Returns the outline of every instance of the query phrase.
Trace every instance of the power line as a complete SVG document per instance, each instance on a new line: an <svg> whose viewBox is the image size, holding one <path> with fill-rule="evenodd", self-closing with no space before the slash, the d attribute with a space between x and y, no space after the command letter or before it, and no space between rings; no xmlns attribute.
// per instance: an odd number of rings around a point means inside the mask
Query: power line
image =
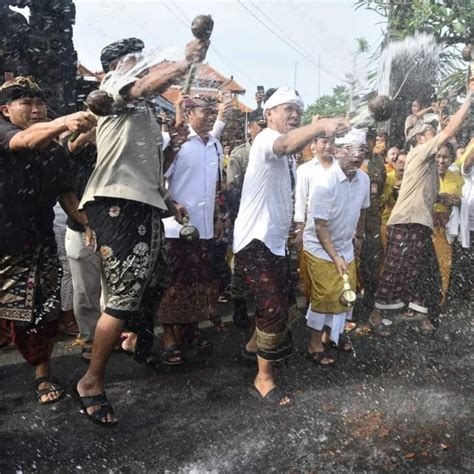
<svg viewBox="0 0 474 474"><path fill-rule="evenodd" d="M245 79L251 82L255 87L258 82L253 79L247 74L245 73L228 59L225 56L222 52L220 52L211 42L210 49L211 51L230 67L230 71L235 70L239 74ZM178 13L171 9L165 2L161 2L167 9L189 29L191 26L191 22L187 16L174 0L171 0L171 2L177 11Z"/></svg>
<svg viewBox="0 0 474 474"><path fill-rule="evenodd" d="M284 37L272 28L266 23L256 14L245 5L241 0L236 1L252 16L261 24L274 35L294 51L310 62L314 65L319 68L327 74L340 81L344 81L344 80L325 68L321 67L321 65L308 53L298 45L299 50L294 46ZM265 16L269 22L276 26L274 22L266 15ZM293 43L298 44L286 33L284 33ZM282 29L278 27L280 30Z"/></svg>

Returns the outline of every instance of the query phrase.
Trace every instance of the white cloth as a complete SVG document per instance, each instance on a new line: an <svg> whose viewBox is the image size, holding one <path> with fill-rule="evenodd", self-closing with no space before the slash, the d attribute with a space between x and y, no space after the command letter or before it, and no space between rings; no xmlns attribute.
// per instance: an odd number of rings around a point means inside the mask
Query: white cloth
<svg viewBox="0 0 474 474"><path fill-rule="evenodd" d="M234 237L233 250L235 254L255 239L262 241L274 255L285 256L286 243L293 213L291 178L291 173L295 173L294 160L284 155L279 157L273 151L273 145L280 133L270 128L266 128L257 135L251 147L248 166L244 180L239 211L234 228Z"/></svg>
<svg viewBox="0 0 474 474"><path fill-rule="evenodd" d="M94 337L96 325L101 313L101 290L103 290L102 299L104 309L107 298L105 293L107 285L101 285L102 271L102 264L100 254L85 246L84 234L68 228L66 232L65 247L70 267L74 291L73 300L74 313L80 332L78 338L83 341L92 341Z"/></svg>
<svg viewBox="0 0 474 474"><path fill-rule="evenodd" d="M466 173L464 170L464 166L463 164L462 173L465 181L462 190L462 195L465 201L465 207L464 212L461 206L461 218L467 214L468 226L468 231L474 232L474 165L471 169L470 173ZM469 244L465 247L469 249Z"/></svg>
<svg viewBox="0 0 474 474"><path fill-rule="evenodd" d="M316 234L315 225L310 213L310 197L315 184L324 179L324 175L330 168L324 168L318 158L313 159L301 165L297 169L297 177L295 195L295 210L294 221L300 223L305 223L303 234L303 241L311 241ZM333 165L336 161L333 157L332 163Z"/></svg>
<svg viewBox="0 0 474 474"><path fill-rule="evenodd" d="M446 226L446 238L451 245L459 234L460 220L460 216L459 207L453 206L451 211L449 220Z"/></svg>
<svg viewBox="0 0 474 474"><path fill-rule="evenodd" d="M219 175L222 171L222 147L219 141L209 133L207 143L205 143L191 128L188 140L182 146L172 164L165 174L168 181L168 189L171 196L178 203L185 206L190 218L190 224L198 228L201 239L210 239L214 237L214 212L216 192ZM179 238L179 232L182 226L172 217L163 219L166 238Z"/></svg>
<svg viewBox="0 0 474 474"><path fill-rule="evenodd" d="M342 256L348 263L354 259L354 251L352 241L360 215L361 210L370 207L370 180L367 174L357 169L355 177L350 181L336 162L314 186L310 199L310 207L308 211L308 218L317 219L328 221L328 228L337 253ZM311 235L304 235L303 245L306 251L317 257L331 262L331 259L322 246L315 232Z"/></svg>
<svg viewBox="0 0 474 474"><path fill-rule="evenodd" d="M306 318L308 327L318 331L322 331L324 327L328 327L331 329L330 334L330 338L335 344L339 344L339 337L344 331L346 321L352 320L352 308L345 312L336 314L328 313L320 313L312 311L310 306L307 308Z"/></svg>
<svg viewBox="0 0 474 474"><path fill-rule="evenodd" d="M299 107L302 111L304 108L304 103L300 96L298 96L295 90L290 88L286 86L282 86L275 91L264 104L263 111L264 117L267 110L271 109L279 105L290 103L295 105Z"/></svg>
<svg viewBox="0 0 474 474"><path fill-rule="evenodd" d="M351 128L346 135L335 139L335 145L355 145L360 146L366 144L366 132L361 129Z"/></svg>

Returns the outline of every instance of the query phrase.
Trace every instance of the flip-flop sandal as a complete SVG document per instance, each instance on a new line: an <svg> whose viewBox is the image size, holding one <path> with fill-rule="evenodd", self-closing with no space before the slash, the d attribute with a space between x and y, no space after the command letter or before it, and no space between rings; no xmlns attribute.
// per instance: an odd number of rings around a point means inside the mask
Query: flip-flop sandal
<svg viewBox="0 0 474 474"><path fill-rule="evenodd" d="M47 405L55 403L62 399L65 395L65 391L59 384L58 379L52 376L43 376L35 379L35 390L38 401L40 405ZM53 392L60 392L60 395L56 398L52 400L42 401L41 397L48 394ZM40 384L45 382L49 382L50 386L44 389L40 389L38 388Z"/></svg>
<svg viewBox="0 0 474 474"><path fill-rule="evenodd" d="M196 338L192 340L190 345L194 348L194 349L206 351L204 350L209 350L212 348L212 344L208 339L201 335L200 335L196 337Z"/></svg>
<svg viewBox="0 0 474 474"><path fill-rule="evenodd" d="M210 322L214 325L217 331L221 332L225 330L225 326L220 316L216 315L213 315L209 317Z"/></svg>
<svg viewBox="0 0 474 474"><path fill-rule="evenodd" d="M249 393L255 398L266 403L277 407L286 408L290 407L294 405L294 400L292 396L288 393L281 389L280 387L276 386L269 391L264 397L261 394L254 385L250 385L248 389ZM280 404L281 400L286 397L288 397L290 401L285 404Z"/></svg>
<svg viewBox="0 0 474 474"><path fill-rule="evenodd" d="M160 359L162 363L169 366L173 366L182 365L184 361L181 350L180 351L178 345L172 345L162 349ZM177 359L179 360L172 360Z"/></svg>
<svg viewBox="0 0 474 474"><path fill-rule="evenodd" d="M91 355L92 353L92 347L83 346L81 350L81 358L82 362L89 364L90 364L91 360L91 358L89 357L85 357L85 354L87 354Z"/></svg>
<svg viewBox="0 0 474 474"><path fill-rule="evenodd" d="M330 354L328 350L325 350L321 352L306 352L306 353L305 357L309 360L317 365L324 367L328 367L334 365L336 361L335 360ZM323 362L325 358L330 360L330 362Z"/></svg>
<svg viewBox="0 0 474 474"><path fill-rule="evenodd" d="M348 353L353 352L353 346L351 341L346 338L340 338L340 339L337 345L334 341L329 341L329 345L331 348L339 351Z"/></svg>
<svg viewBox="0 0 474 474"><path fill-rule="evenodd" d="M246 345L242 345L241 348L241 354L242 358L253 362L257 362L257 353L255 352L248 351L245 346Z"/></svg>
<svg viewBox="0 0 474 474"><path fill-rule="evenodd" d="M109 428L117 425L118 421L113 422L103 421L104 417L106 419L108 414L114 415L114 411L110 403L107 398L105 391L101 394L92 396L80 396L80 395L77 389L77 382L73 387L73 394L81 406L84 414L90 421L98 425ZM87 412L87 408L100 405L99 409L90 414Z"/></svg>

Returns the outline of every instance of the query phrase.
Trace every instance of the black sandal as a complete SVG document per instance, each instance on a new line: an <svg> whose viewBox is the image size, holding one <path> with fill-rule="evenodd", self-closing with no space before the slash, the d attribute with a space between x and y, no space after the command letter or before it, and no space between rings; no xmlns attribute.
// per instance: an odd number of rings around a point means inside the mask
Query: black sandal
<svg viewBox="0 0 474 474"><path fill-rule="evenodd" d="M198 350L209 350L212 348L212 344L208 339L201 335L197 335L191 342L191 347Z"/></svg>
<svg viewBox="0 0 474 474"><path fill-rule="evenodd" d="M162 348L160 360L166 365L172 366L183 365L184 361L181 350L179 348L177 344ZM179 360L172 360L177 359Z"/></svg>
<svg viewBox="0 0 474 474"><path fill-rule="evenodd" d="M245 344L241 346L241 357L245 359L253 362L257 362L257 353L255 352L248 351L245 346Z"/></svg>
<svg viewBox="0 0 474 474"><path fill-rule="evenodd" d="M40 405L47 405L58 402L60 400L64 397L65 393L64 389L59 385L58 379L52 376L43 376L35 379L35 390L38 401ZM60 392L60 395L56 398L52 400L42 401L41 397L48 394L53 392ZM45 382L50 382L50 387L43 389L38 388L40 384Z"/></svg>
<svg viewBox="0 0 474 474"><path fill-rule="evenodd" d="M341 336L337 345L334 341L329 341L329 346L332 348L342 352L353 352L353 347L352 343L349 339Z"/></svg>
<svg viewBox="0 0 474 474"><path fill-rule="evenodd" d="M92 347L89 347L83 346L81 350L81 358L82 362L89 364L90 364L92 358L84 357L85 354L92 354Z"/></svg>
<svg viewBox="0 0 474 474"><path fill-rule="evenodd" d="M294 405L294 400L292 396L277 386L273 387L264 397L253 384L248 389L249 393L255 398L261 401L263 401L271 405L280 407L287 408ZM286 396L289 400L289 402L285 404L280 403Z"/></svg>
<svg viewBox="0 0 474 474"><path fill-rule="evenodd" d="M306 358L317 365L319 365L323 367L332 366L336 362L334 358L330 355L329 351L325 350L321 352L306 352ZM323 362L324 359L328 359L332 361L330 362Z"/></svg>
<svg viewBox="0 0 474 474"><path fill-rule="evenodd" d="M117 425L118 421L111 422L103 421L104 417L106 419L109 414L114 415L114 411L109 401L108 401L105 391L101 394L92 396L80 396L80 395L77 389L77 382L73 387L73 394L81 406L84 414L91 422L104 427L112 427ZM87 412L87 408L100 405L99 409L90 414Z"/></svg>

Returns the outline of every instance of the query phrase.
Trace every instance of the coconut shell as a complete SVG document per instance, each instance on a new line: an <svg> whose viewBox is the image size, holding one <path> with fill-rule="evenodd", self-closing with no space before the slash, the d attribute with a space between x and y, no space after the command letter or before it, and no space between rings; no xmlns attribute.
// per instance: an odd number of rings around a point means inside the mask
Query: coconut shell
<svg viewBox="0 0 474 474"><path fill-rule="evenodd" d="M191 28L193 34L197 39L204 40L208 40L210 37L213 29L214 23L213 18L209 15L200 15L195 17L192 23Z"/></svg>
<svg viewBox="0 0 474 474"><path fill-rule="evenodd" d="M394 109L394 105L392 100L388 97L384 95L379 95L369 100L368 107L370 111L373 115L375 121L380 122L385 121L391 118Z"/></svg>
<svg viewBox="0 0 474 474"><path fill-rule="evenodd" d="M112 114L113 102L113 97L106 92L101 90L94 90L88 94L86 100L86 104L90 111L96 115L101 116L106 116Z"/></svg>

